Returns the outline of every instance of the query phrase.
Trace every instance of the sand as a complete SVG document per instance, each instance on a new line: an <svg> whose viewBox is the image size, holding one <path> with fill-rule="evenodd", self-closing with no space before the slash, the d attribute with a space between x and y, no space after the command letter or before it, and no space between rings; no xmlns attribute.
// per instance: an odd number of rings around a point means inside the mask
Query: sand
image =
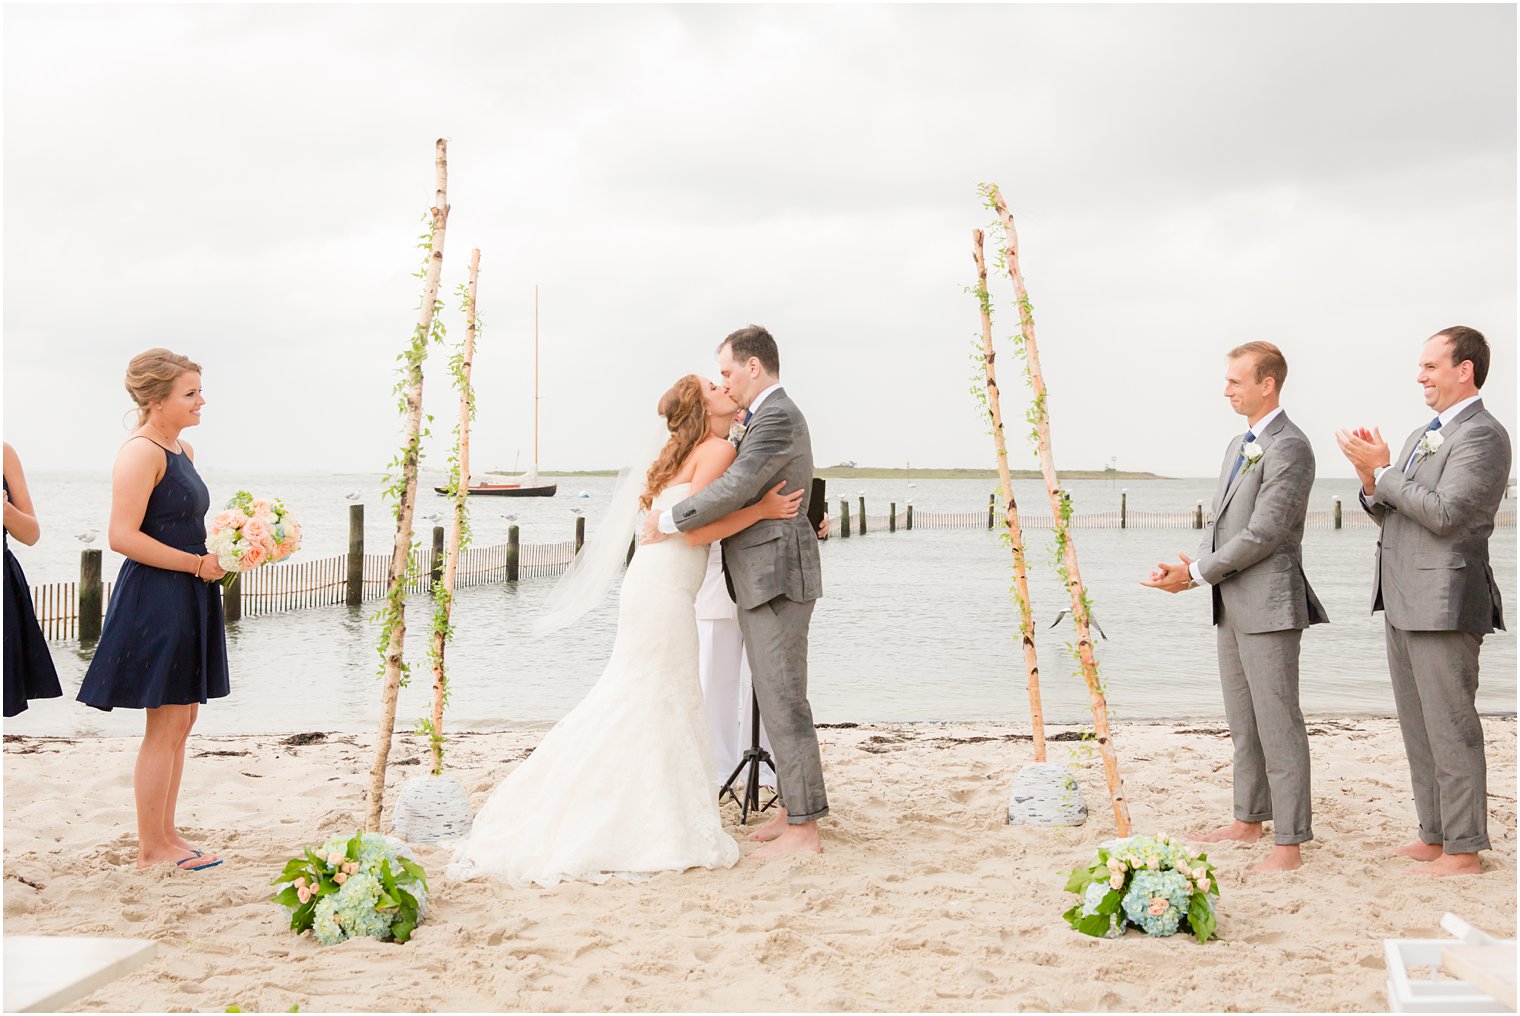
<svg viewBox="0 0 1520 1016"><path fill-rule="evenodd" d="M267 885L296 848L357 827L371 751L367 737L333 735L305 747L284 744L284 735L194 737L181 810L184 832L227 862L201 873L134 870L131 784L135 739L5 738L4 911L6 933L149 937L161 943L157 960L78 1002L77 1011L336 1010L1385 1010L1383 938L1433 936L1445 910L1493 932L1514 934L1516 923L1516 725L1513 718L1486 718L1492 849L1483 876L1440 880L1409 877L1387 851L1411 838L1415 822L1397 724L1387 718L1311 723L1316 840L1305 847L1306 868L1290 875L1246 875L1266 845L1227 845L1212 851L1222 884L1218 941L1200 945L1189 938L1100 940L1079 936L1063 923L1065 874L1115 831L1097 762L1078 755L1079 779L1093 816L1084 827L1057 831L1010 827L1003 821L1012 772L1031 758L1026 731L997 724L868 725L820 730L832 806L822 856L658 876L647 883L518 890L491 883L452 883L444 877L445 848L418 848L431 874L435 909L407 946L361 940L329 948L290 933ZM1181 833L1229 817L1230 743L1216 724L1124 725L1116 730L1136 831ZM461 735L450 767L478 803L542 735L531 731ZM392 789L423 768L421 743L398 736ZM728 804L724 817L736 833L737 809ZM1079 746L1057 743L1053 760Z"/></svg>

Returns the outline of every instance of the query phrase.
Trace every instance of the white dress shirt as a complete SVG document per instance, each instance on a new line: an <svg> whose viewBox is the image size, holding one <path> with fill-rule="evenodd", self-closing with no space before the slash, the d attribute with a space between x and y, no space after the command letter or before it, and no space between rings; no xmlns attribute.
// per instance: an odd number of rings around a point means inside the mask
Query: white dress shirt
<svg viewBox="0 0 1520 1016"><path fill-rule="evenodd" d="M770 395L781 387L780 382L776 382L766 388L752 400L748 409L751 420L759 411L761 406ZM673 507L662 511L659 517L658 526L660 532L671 536L679 531L673 519Z"/></svg>
<svg viewBox="0 0 1520 1016"><path fill-rule="evenodd" d="M1254 442L1257 436L1263 432L1269 423L1282 413L1283 409L1279 406L1268 413L1247 429L1243 442ZM1206 580L1202 577L1198 562L1194 561L1189 566L1189 574L1194 582L1201 585L1208 584Z"/></svg>

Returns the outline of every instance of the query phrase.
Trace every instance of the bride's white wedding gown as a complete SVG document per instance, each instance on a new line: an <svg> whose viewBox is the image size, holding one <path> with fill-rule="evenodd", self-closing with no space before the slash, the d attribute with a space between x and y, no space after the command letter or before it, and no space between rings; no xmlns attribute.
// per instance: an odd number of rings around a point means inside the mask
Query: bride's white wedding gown
<svg viewBox="0 0 1520 1016"><path fill-rule="evenodd" d="M716 784L698 673L698 645L694 601L706 571L708 549L673 538L637 549L621 586L615 645L604 673L583 700L546 735L536 749L490 795L447 869L453 878L499 877L516 884L552 885L571 878L603 883L614 874L633 880L663 871L732 866L739 858L739 844L723 829L713 788ZM652 510L660 511L686 498L690 483L669 487L656 498Z"/></svg>

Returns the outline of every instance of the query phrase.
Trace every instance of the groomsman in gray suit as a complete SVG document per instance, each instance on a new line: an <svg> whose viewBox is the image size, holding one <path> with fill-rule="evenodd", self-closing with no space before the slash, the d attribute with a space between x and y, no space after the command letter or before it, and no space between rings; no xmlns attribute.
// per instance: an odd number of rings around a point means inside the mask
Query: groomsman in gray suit
<svg viewBox="0 0 1520 1016"><path fill-rule="evenodd" d="M1145 585L1174 593L1206 583L1210 587L1223 695L1234 751L1234 822L1195 838L1205 841L1256 841L1268 819L1274 823L1274 849L1253 871L1288 871L1302 866L1300 844L1312 839L1309 744L1299 701L1299 655L1303 629L1329 619L1307 581L1301 562L1301 545L1309 495L1316 473L1311 443L1278 405L1288 366L1279 348L1268 342L1250 342L1229 351L1224 392L1234 410L1248 420L1249 428L1227 445L1210 522L1196 561L1182 554L1178 563L1161 562Z"/></svg>
<svg viewBox="0 0 1520 1016"><path fill-rule="evenodd" d="M807 649L811 613L822 592L819 544L806 515L814 467L806 418L780 385L779 351L773 338L763 327L751 326L728 335L718 349L718 363L728 393L748 414L736 458L723 475L693 496L646 520L641 538L647 543L702 526L754 502L781 480L787 489L805 491L796 518L764 520L722 541L723 568L729 591L735 602L764 726L775 747L782 808L749 838L769 842L749 856L763 860L792 853L822 851L817 821L828 813L819 746L807 693Z"/></svg>
<svg viewBox="0 0 1520 1016"><path fill-rule="evenodd" d="M1423 344L1417 378L1434 418L1409 435L1396 459L1378 430L1350 429L1337 432L1337 440L1362 481L1361 502L1380 527L1372 609L1384 611L1387 652L1398 716L1408 758L1419 826L1418 839L1397 852L1420 862L1410 870L1429 875L1477 874L1483 871L1479 851L1491 848L1487 833L1486 768L1483 733L1476 707L1480 647L1485 634L1504 628L1501 599L1489 561L1488 542L1511 469L1511 445L1507 432L1483 406L1480 390L1488 374L1491 350L1481 332L1455 325L1435 334Z"/></svg>

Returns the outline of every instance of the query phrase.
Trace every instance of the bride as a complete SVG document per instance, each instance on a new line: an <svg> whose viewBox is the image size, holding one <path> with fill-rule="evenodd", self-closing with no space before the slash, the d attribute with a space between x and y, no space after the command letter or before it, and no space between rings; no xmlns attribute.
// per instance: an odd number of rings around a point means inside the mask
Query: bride
<svg viewBox="0 0 1520 1016"><path fill-rule="evenodd" d="M573 878L602 883L614 874L635 881L656 872L733 866L739 855L738 843L723 828L713 787L716 783L698 675L698 644L694 602L707 570L707 545L763 520L795 517L803 491L782 495L779 483L757 503L673 540L641 546L630 562L621 589L615 643L605 671L584 699L543 738L537 749L492 792L448 867L452 878L496 876L515 884L551 885ZM738 453L726 437L737 407L721 385L689 374L676 382L657 404L669 434L650 468L635 503L636 482L608 506L608 517L551 596L549 627L560 627L594 605L623 561L637 510L662 510L702 489L723 474Z"/></svg>

